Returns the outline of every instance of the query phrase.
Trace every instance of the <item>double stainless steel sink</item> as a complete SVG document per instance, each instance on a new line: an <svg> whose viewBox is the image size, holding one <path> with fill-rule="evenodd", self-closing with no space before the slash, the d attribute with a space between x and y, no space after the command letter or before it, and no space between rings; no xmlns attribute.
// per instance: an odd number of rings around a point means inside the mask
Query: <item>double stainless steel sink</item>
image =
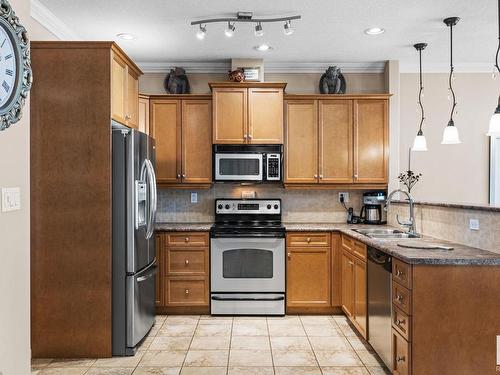
<svg viewBox="0 0 500 375"><path fill-rule="evenodd" d="M371 238L378 239L401 239L416 238L420 238L419 235L401 231L402 230L392 229L370 228L364 229L353 229L357 232Z"/></svg>

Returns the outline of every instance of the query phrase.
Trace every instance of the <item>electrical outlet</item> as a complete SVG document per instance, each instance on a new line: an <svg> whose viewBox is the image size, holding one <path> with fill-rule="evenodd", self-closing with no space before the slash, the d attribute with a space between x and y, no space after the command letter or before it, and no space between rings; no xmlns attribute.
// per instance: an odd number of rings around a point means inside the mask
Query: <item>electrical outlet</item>
<svg viewBox="0 0 500 375"><path fill-rule="evenodd" d="M479 229L479 220L477 219L469 219L469 229L472 230L478 231Z"/></svg>
<svg viewBox="0 0 500 375"><path fill-rule="evenodd" d="M196 192L192 192L191 195L191 203L198 203L198 194Z"/></svg>
<svg viewBox="0 0 500 375"><path fill-rule="evenodd" d="M348 203L349 201L349 193L347 192L339 192L338 195L338 201L341 202L341 198L343 197L344 201L344 203Z"/></svg>
<svg viewBox="0 0 500 375"><path fill-rule="evenodd" d="M20 188L17 187L13 188L2 188L2 211L5 212L19 210L21 209L20 194Z"/></svg>

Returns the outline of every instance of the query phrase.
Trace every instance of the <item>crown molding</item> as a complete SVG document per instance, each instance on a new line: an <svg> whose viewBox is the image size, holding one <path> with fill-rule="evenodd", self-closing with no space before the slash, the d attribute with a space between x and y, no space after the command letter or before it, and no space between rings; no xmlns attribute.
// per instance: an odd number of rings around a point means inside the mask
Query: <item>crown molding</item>
<svg viewBox="0 0 500 375"><path fill-rule="evenodd" d="M264 69L266 73L323 73L331 65L336 65L340 67L344 73L380 73L384 72L386 61L379 61L377 62L362 62L326 63L290 62L264 62ZM227 73L231 68L231 63L229 59L226 61L208 62L186 61L176 61L159 63L157 62L138 62L137 64L144 73L167 73L175 66L181 67L185 69L187 73Z"/></svg>
<svg viewBox="0 0 500 375"><path fill-rule="evenodd" d="M58 38L62 40L81 40L81 38L75 33L63 22L53 13L44 5L38 0L31 0L31 9L30 13L32 18L33 18L52 33Z"/></svg>
<svg viewBox="0 0 500 375"><path fill-rule="evenodd" d="M454 63L454 73L493 73L493 63ZM449 63L435 63L427 64L423 63L423 74L432 73L449 73L450 69ZM419 73L419 65L415 63L406 63L400 62L400 73Z"/></svg>

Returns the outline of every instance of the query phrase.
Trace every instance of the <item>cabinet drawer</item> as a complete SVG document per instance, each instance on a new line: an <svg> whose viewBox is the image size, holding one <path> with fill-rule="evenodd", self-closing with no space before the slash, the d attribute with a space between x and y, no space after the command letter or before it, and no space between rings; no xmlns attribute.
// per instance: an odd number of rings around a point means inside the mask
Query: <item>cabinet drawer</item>
<svg viewBox="0 0 500 375"><path fill-rule="evenodd" d="M167 246L177 247L186 246L200 246L207 247L209 242L209 238L208 233L200 232L201 233L191 232L187 232L183 233L180 232L176 233L167 233Z"/></svg>
<svg viewBox="0 0 500 375"><path fill-rule="evenodd" d="M411 325L411 317L406 314L402 311L397 308L393 307L392 318L392 325L394 329L404 337L407 341L411 341L411 331L410 333Z"/></svg>
<svg viewBox="0 0 500 375"><path fill-rule="evenodd" d="M392 269L393 280L397 282L408 289L412 289L412 270L411 265L405 263L393 257L393 264L392 262L393 271Z"/></svg>
<svg viewBox="0 0 500 375"><path fill-rule="evenodd" d="M401 336L393 329L392 337L393 335L393 374L402 375L409 375L411 372L411 366L410 362L411 358L411 345Z"/></svg>
<svg viewBox="0 0 500 375"><path fill-rule="evenodd" d="M361 259L366 260L367 258L367 247L365 244L355 240L353 240L353 245L352 250L353 254L360 258Z"/></svg>
<svg viewBox="0 0 500 375"><path fill-rule="evenodd" d="M346 235L342 235L342 247L347 250L351 252L353 251L354 244L354 240L350 237Z"/></svg>
<svg viewBox="0 0 500 375"><path fill-rule="evenodd" d="M167 248L166 272L167 276L191 274L196 275L207 275L208 269L208 250L201 248L188 249L186 248Z"/></svg>
<svg viewBox="0 0 500 375"><path fill-rule="evenodd" d="M287 235L287 246L295 246L299 247L310 246L324 246L322 247L330 246L330 233L292 233Z"/></svg>
<svg viewBox="0 0 500 375"><path fill-rule="evenodd" d="M397 283L392 282L392 301L394 306L400 309L407 314L411 316L411 291L406 288L401 286Z"/></svg>
<svg viewBox="0 0 500 375"><path fill-rule="evenodd" d="M208 305L208 279L204 277L196 278L193 277L189 278L166 278L166 294L165 298L167 306L191 306Z"/></svg>

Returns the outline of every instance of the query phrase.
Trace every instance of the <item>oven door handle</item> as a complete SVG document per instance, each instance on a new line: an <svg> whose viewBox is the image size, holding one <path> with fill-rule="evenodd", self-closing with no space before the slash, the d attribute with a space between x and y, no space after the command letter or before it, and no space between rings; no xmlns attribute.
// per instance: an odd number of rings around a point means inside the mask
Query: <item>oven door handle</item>
<svg viewBox="0 0 500 375"><path fill-rule="evenodd" d="M226 297L212 296L211 299L217 301L280 301L285 299L285 297L283 296L274 297L270 298L259 298L239 297Z"/></svg>

